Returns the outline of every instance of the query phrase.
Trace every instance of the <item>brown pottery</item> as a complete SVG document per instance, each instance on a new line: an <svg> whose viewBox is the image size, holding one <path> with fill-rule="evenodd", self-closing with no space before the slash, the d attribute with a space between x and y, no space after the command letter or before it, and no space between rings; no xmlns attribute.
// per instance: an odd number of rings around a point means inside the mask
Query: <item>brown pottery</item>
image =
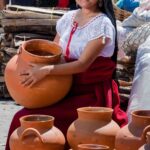
<svg viewBox="0 0 150 150"><path fill-rule="evenodd" d="M117 123L112 120L112 115L113 109L104 107L83 107L77 109L78 115L78 119L73 122L68 129L67 134L67 139L69 143L69 144L73 150L78 150L78 145L81 144L89 144L89 143L102 145L106 145L110 147L110 150L113 150L115 145L115 137L120 128Z"/></svg>
<svg viewBox="0 0 150 150"><path fill-rule="evenodd" d="M147 132L150 131L150 110L136 110L138 111L134 111L131 113L132 117L132 121L127 125L120 129L121 130L117 133L115 146L116 150L138 150L144 143L145 145L145 137Z"/></svg>
<svg viewBox="0 0 150 150"><path fill-rule="evenodd" d="M46 115L26 115L28 116L21 117L20 122L21 122L21 126L15 130L12 134L10 138L9 144L10 146L10 150L64 150L65 139L64 136L60 130L53 125L54 121L54 117Z"/></svg>
<svg viewBox="0 0 150 150"><path fill-rule="evenodd" d="M139 150L150 150L150 132L147 132L147 134L145 138L145 143L147 144L144 144L141 148L140 146Z"/></svg>
<svg viewBox="0 0 150 150"><path fill-rule="evenodd" d="M28 63L34 63L40 65L56 64L61 63L61 49L56 43L45 40L37 39L33 39L35 40L31 40L24 42L20 48L20 53L15 55L7 64L5 71L5 79L8 90L13 99L19 104L27 108L38 108L47 106L55 103L62 99L69 91L72 84L72 76L70 75L51 75L46 77L42 80L38 82L30 88L22 86L20 82L20 73L30 67Z"/></svg>

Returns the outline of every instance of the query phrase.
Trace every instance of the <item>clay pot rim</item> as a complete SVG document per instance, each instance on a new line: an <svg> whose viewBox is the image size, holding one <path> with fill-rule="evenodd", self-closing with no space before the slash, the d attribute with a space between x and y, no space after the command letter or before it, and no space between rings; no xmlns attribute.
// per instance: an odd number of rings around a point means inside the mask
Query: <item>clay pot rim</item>
<svg viewBox="0 0 150 150"><path fill-rule="evenodd" d="M48 115L34 114L35 115L26 115L20 118L20 122L29 122L27 123L32 122L36 122L34 123L39 122L44 122L42 123L50 121L54 121L56 119L52 116ZM35 118L33 117L37 118L35 117L39 117L43 118L41 117L50 118L46 120L47 119L43 120L25 120L28 118Z"/></svg>
<svg viewBox="0 0 150 150"><path fill-rule="evenodd" d="M42 39L33 39L25 41L22 45L22 51L28 55L31 55L29 56L35 57L36 56L38 58L51 58L59 56L63 55L62 54L62 48L55 42ZM37 41L42 41L46 43L52 43L57 46L60 50L61 51L57 54L54 54L50 56L44 56L36 55L31 53L26 50L25 51L25 47L28 43L32 42L33 40L34 42Z"/></svg>
<svg viewBox="0 0 150 150"><path fill-rule="evenodd" d="M81 107L76 110L80 112L85 112L96 113L109 112L113 112L113 109L112 108L104 107ZM94 111L93 112L93 110L94 110ZM97 110L99 111L96 111Z"/></svg>
<svg viewBox="0 0 150 150"><path fill-rule="evenodd" d="M81 148L89 148L90 147L96 149L94 150L102 148L107 150L108 148L109 150L109 146L105 145L93 144L79 144L78 147Z"/></svg>
<svg viewBox="0 0 150 150"><path fill-rule="evenodd" d="M131 114L133 116L141 118L150 118L150 110L134 110L136 111L132 111ZM140 115L140 111L141 112L146 114L147 111L149 113L149 117L148 115Z"/></svg>

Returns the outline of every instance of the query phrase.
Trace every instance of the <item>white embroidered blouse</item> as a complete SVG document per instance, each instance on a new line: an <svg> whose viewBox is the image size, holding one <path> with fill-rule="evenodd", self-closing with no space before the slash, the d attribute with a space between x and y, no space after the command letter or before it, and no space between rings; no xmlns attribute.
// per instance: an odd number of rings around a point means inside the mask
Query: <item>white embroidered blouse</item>
<svg viewBox="0 0 150 150"><path fill-rule="evenodd" d="M100 53L99 56L107 57L111 57L113 55L115 44L115 31L114 27L111 22L109 18L104 14L99 14L93 18L86 24L81 27L77 27L76 31L75 32L72 37L69 48L70 52L70 53L69 57L71 58L78 59L83 51L88 42L92 40L96 39L100 37L106 37L110 39L106 46L104 48ZM73 26L74 20L74 18L78 10L73 10L64 14L57 22L56 26L56 30L60 37L60 39L59 43L62 48L63 52L62 52L65 57L66 53L66 48L69 40L70 34L71 31Z"/></svg>

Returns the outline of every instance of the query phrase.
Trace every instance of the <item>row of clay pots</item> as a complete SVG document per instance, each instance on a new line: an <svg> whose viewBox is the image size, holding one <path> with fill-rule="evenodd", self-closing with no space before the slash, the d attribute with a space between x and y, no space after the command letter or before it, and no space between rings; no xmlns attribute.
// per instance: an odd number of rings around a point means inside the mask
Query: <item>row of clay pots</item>
<svg viewBox="0 0 150 150"><path fill-rule="evenodd" d="M109 150L113 150L114 148L115 138L116 134L120 128L111 118L112 118L112 114L113 110L111 108L95 107L84 107L78 109L78 114L79 118L72 123L68 129L67 135L67 139L70 145L73 150L79 150L83 149L88 150L87 145L83 147L83 145L79 145L79 144L84 143L88 143L97 144L95 145L88 145L88 147L90 146L89 150L105 150L103 149ZM45 150L63 150L64 148L65 140L64 136L60 130L55 127L54 128L53 122L54 124L54 117L45 115L27 115L29 116L25 116L20 119L21 125L19 128L14 131L10 138L10 149L13 150L30 150L34 148L34 149ZM107 146L99 146L101 145L109 145Z"/></svg>
<svg viewBox="0 0 150 150"><path fill-rule="evenodd" d="M119 126L111 119L113 110L111 108L95 107L84 107L77 109L78 113L78 119L73 122L68 129L67 135L67 139L69 144L73 150L79 150L79 144L88 144L107 145L109 148L109 150L114 150L114 148L117 150L139 150L140 146L142 150L148 150L150 144L148 144L142 147L141 146L144 145L147 137L149 143L150 143L150 133L147 131L150 131L150 111L144 110L134 111L132 114L132 121L127 125L120 130ZM64 148L65 140L64 136L59 129L53 126L54 118L55 117L43 115L31 115L20 118L21 125L22 126L15 130L11 136L10 141L10 146L11 150L24 150L33 148L41 150L63 150ZM94 150L92 149L88 148L90 150Z"/></svg>

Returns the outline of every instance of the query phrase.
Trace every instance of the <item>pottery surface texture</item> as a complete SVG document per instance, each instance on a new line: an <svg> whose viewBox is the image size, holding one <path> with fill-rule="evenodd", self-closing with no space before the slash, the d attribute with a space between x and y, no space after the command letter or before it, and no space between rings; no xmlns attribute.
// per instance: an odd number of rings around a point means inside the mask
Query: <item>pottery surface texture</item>
<svg viewBox="0 0 150 150"><path fill-rule="evenodd" d="M10 150L64 150L65 138L61 131L53 125L54 121L54 117L45 115L27 115L29 116L25 116L20 119L21 125L20 127L15 130L12 134L10 138L9 144L10 146Z"/></svg>
<svg viewBox="0 0 150 150"><path fill-rule="evenodd" d="M30 68L29 63L33 63L41 65L55 64L62 63L61 60L61 49L56 43L45 40L37 39L33 40L31 40L24 42L20 48L19 54L17 54L8 62L6 67L4 76L5 78L6 85L11 96L16 102L17 103L27 108L39 108L51 105L57 102L63 98L69 91L72 84L72 76L70 75L56 75L54 76L50 75L38 82L30 88L22 86L20 83L20 72L26 70L29 66Z"/></svg>
<svg viewBox="0 0 150 150"><path fill-rule="evenodd" d="M79 144L78 146L78 150L109 150L109 147L107 146L95 144Z"/></svg>
<svg viewBox="0 0 150 150"><path fill-rule="evenodd" d="M113 110L111 108L99 107L83 107L77 109L78 114L78 118L72 123L68 129L67 134L67 139L69 143L69 144L73 150L78 150L78 145L81 144L93 144L106 145L110 147L110 150L113 150L115 145L115 137L120 128L117 123L112 120L112 114Z"/></svg>
<svg viewBox="0 0 150 150"><path fill-rule="evenodd" d="M145 138L148 131L150 131L150 110L139 110L131 112L132 120L129 124L125 126L117 133L115 146L116 150L138 150L144 143L145 145Z"/></svg>
<svg viewBox="0 0 150 150"><path fill-rule="evenodd" d="M150 150L150 132L147 132L145 139L145 143L141 148L140 146L139 150Z"/></svg>

